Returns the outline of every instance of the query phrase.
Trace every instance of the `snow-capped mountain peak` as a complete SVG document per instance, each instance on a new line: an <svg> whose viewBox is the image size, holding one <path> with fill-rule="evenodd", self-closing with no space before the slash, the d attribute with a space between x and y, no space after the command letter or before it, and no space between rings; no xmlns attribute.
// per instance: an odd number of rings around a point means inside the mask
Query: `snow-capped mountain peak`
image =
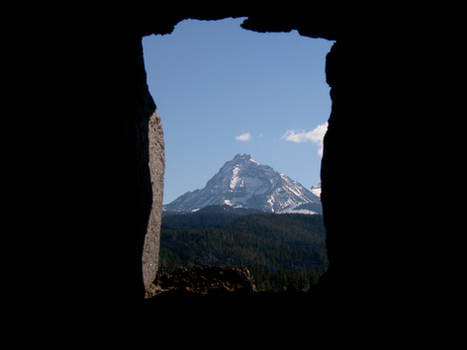
<svg viewBox="0 0 467 350"><path fill-rule="evenodd" d="M265 212L284 213L288 212L321 213L321 205L319 197L314 194L299 183L276 171L269 166L260 164L248 154L237 154L233 159L225 163L217 173L207 183L203 189L187 193L165 206L165 210L184 212L188 212L208 206L217 205L228 205L233 207L254 208Z"/></svg>

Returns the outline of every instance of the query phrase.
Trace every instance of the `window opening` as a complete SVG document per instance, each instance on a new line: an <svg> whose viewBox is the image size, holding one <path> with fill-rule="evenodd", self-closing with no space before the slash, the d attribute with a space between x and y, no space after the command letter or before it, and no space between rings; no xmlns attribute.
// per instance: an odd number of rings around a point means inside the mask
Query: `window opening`
<svg viewBox="0 0 467 350"><path fill-rule="evenodd" d="M166 157L163 222L161 236L160 273L174 272L177 268L198 265L228 265L247 267L251 272L259 290L276 292L288 288L307 291L327 266L324 232L319 207L311 198L320 196L320 168L323 149L322 143L331 109L329 87L325 81L325 56L332 45L332 41L302 37L295 31L288 33L259 33L242 29L239 24L245 19L226 19L218 21L185 20L179 23L170 35L154 35L143 38L144 57L149 89L155 101L164 128Z"/></svg>

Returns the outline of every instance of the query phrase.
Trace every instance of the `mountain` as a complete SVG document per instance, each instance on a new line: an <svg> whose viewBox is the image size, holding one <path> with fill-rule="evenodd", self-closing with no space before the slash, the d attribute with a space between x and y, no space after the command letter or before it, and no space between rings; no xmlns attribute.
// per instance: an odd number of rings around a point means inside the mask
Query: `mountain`
<svg viewBox="0 0 467 350"><path fill-rule="evenodd" d="M247 154L237 154L233 159L225 163L218 172L207 183L203 189L187 192L172 202L164 206L165 213L173 213L194 212L209 206L229 206L235 208L244 208L255 209L263 212L278 213L291 213L318 214L322 213L320 198L302 185L283 174L276 171L270 166L260 164Z"/></svg>
<svg viewBox="0 0 467 350"><path fill-rule="evenodd" d="M315 185L311 187L311 192L317 196L320 197L321 195L321 183L316 185Z"/></svg>

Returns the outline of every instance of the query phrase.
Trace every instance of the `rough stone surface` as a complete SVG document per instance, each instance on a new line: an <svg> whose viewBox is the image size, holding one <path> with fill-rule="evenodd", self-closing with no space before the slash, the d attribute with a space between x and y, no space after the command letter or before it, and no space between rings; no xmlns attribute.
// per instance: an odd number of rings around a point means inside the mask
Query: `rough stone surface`
<svg viewBox="0 0 467 350"><path fill-rule="evenodd" d="M144 298L145 290L143 275L143 252L146 240L146 234L150 231L150 236L148 248L154 255L158 242L157 233L151 229L150 221L151 215L153 222L157 220L156 215L151 208L157 208L157 204L160 200L158 196L152 194L162 192L162 186L158 188L159 181L153 183L152 176L156 177L156 173L163 173L163 167L152 174L149 167L152 158L156 159L164 156L162 143L156 141L158 116L155 114L156 106L148 90L144 65L141 38L135 43L136 67L136 110L133 118L128 118L129 157L133 157L133 164L135 176L134 181L134 195L130 197L134 200L133 205L134 219L133 228L129 227L127 232L122 232L121 235L131 235L136 243L133 267L137 294L140 298ZM155 124L156 128L150 126L151 120ZM151 158L150 150L154 153ZM152 137L154 142L149 142ZM155 197L156 203L152 204ZM124 203L127 207L130 203ZM146 275L151 274L147 270Z"/></svg>
<svg viewBox="0 0 467 350"><path fill-rule="evenodd" d="M152 204L144 246L142 261L143 265L143 278L146 291L156 276L159 259L160 233L161 223L165 162L164 139L162 127L160 118L156 110L149 120L149 166L152 189Z"/></svg>

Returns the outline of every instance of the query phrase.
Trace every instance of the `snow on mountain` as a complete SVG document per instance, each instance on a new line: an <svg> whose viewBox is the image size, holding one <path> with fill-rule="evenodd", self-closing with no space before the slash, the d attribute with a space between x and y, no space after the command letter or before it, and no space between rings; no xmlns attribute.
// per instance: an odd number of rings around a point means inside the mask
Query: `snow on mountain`
<svg viewBox="0 0 467 350"><path fill-rule="evenodd" d="M317 196L320 197L321 195L321 184L318 184L311 187L311 192Z"/></svg>
<svg viewBox="0 0 467 350"><path fill-rule="evenodd" d="M254 208L265 212L282 213L291 213L296 212L310 214L322 213L320 198L301 184L278 172L269 166L261 164L253 159L247 154L237 154L233 159L225 163L219 171L207 183L203 189L186 193L164 207L165 211L184 212L191 212L207 206L220 205L227 205L236 208Z"/></svg>

